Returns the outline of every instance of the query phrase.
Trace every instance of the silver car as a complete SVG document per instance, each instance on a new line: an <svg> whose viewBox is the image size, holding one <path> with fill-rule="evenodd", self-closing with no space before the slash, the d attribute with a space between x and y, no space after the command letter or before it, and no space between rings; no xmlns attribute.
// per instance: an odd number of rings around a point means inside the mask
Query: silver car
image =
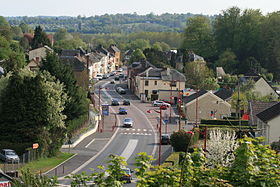
<svg viewBox="0 0 280 187"><path fill-rule="evenodd" d="M10 149L2 149L0 153L0 159L4 161L4 162L13 163L18 163L20 159L19 158L19 157L14 150Z"/></svg>
<svg viewBox="0 0 280 187"><path fill-rule="evenodd" d="M133 125L133 120L130 118L125 118L123 122L123 126L126 127L132 127Z"/></svg>

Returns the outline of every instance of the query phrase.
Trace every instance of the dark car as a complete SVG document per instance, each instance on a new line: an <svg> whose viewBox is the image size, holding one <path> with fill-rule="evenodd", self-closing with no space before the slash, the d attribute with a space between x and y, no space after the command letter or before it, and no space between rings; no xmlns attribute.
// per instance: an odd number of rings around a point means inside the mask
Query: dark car
<svg viewBox="0 0 280 187"><path fill-rule="evenodd" d="M132 179L132 175L133 171L129 168L123 168L123 171L125 171L125 173L120 179L120 181L126 181L127 183L131 183Z"/></svg>
<svg viewBox="0 0 280 187"><path fill-rule="evenodd" d="M116 81L112 80L111 79L110 84L115 84L115 82Z"/></svg>
<svg viewBox="0 0 280 187"><path fill-rule="evenodd" d="M170 144L170 138L169 134L162 134L161 139L161 143L162 145L166 145Z"/></svg>
<svg viewBox="0 0 280 187"><path fill-rule="evenodd" d="M122 74L119 74L119 78L124 78L124 74L120 73Z"/></svg>
<svg viewBox="0 0 280 187"><path fill-rule="evenodd" d="M116 99L112 99L111 105L114 106L118 106L119 105L119 101Z"/></svg>
<svg viewBox="0 0 280 187"><path fill-rule="evenodd" d="M130 101L128 100L123 100L123 105L130 105Z"/></svg>
<svg viewBox="0 0 280 187"><path fill-rule="evenodd" d="M116 81L120 79L119 76L115 76L114 80L116 80Z"/></svg>
<svg viewBox="0 0 280 187"><path fill-rule="evenodd" d="M127 114L127 109L123 107L120 107L119 110L119 114Z"/></svg>

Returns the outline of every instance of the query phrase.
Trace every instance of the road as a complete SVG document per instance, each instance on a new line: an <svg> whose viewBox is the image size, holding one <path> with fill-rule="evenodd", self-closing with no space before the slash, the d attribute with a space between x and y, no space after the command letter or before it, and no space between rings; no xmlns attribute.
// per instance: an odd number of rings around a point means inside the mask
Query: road
<svg viewBox="0 0 280 187"><path fill-rule="evenodd" d="M96 170L98 165L107 166L108 157L111 153L124 157L127 163L129 168L134 169L134 158L141 152L145 152L149 155L154 155L152 156L157 157L158 139L158 135L155 123L155 119L152 124L150 117L148 120L146 110L151 108L158 109L155 107L151 107L151 106L140 102L140 100L128 90L126 94L120 96L116 91L116 87L120 86L126 88L126 84L119 84L125 82L116 81L116 84L111 84L110 81L113 77L108 78L110 79L103 80L98 82L95 86L94 92L97 97L100 93L101 103L106 103L111 104L112 98L119 99L121 106L109 106L111 116L118 112L119 107L123 106L122 103L123 99L129 99L132 105L128 106L124 106L128 109L128 115L121 115L117 114L118 124L117 128L115 130L115 134L107 146L103 145L104 149L97 154L96 156L92 157L86 162L76 169L73 173L78 173L85 172L88 174L92 172L91 168ZM97 144L102 143L102 138L95 138L85 144L83 148L78 151L90 152L90 150L94 150ZM122 127L122 122L125 117L133 118L134 123L132 128L126 128ZM162 148L163 157L171 152L170 146L165 144ZM134 181L130 184L126 184L123 186L135 186L135 178L133 175ZM69 184L69 180L60 180L61 183L65 184ZM156 113L153 115L158 116ZM96 104L98 105L98 101Z"/></svg>

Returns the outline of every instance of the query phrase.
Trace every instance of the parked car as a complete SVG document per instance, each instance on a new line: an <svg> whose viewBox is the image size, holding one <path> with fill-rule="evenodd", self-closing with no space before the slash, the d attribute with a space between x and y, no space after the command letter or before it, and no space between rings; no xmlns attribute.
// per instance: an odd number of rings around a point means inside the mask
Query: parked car
<svg viewBox="0 0 280 187"><path fill-rule="evenodd" d="M116 89L119 94L126 94L126 90L120 87L116 87L118 88Z"/></svg>
<svg viewBox="0 0 280 187"><path fill-rule="evenodd" d="M170 138L169 134L162 134L161 137L161 143L162 145L166 145L170 144Z"/></svg>
<svg viewBox="0 0 280 187"><path fill-rule="evenodd" d="M123 105L130 105L130 101L128 100L123 100Z"/></svg>
<svg viewBox="0 0 280 187"><path fill-rule="evenodd" d="M5 162L10 163L18 163L20 161L19 157L14 150L10 149L2 149L0 153L0 159Z"/></svg>
<svg viewBox="0 0 280 187"><path fill-rule="evenodd" d="M130 118L125 118L123 122L123 126L126 127L132 127L133 125L133 120Z"/></svg>
<svg viewBox="0 0 280 187"><path fill-rule="evenodd" d="M106 79L110 77L109 76L108 74L103 74L102 79Z"/></svg>
<svg viewBox="0 0 280 187"><path fill-rule="evenodd" d="M97 74L95 77L95 79L100 80L104 79L103 78L103 74Z"/></svg>
<svg viewBox="0 0 280 187"><path fill-rule="evenodd" d="M113 72L109 72L111 73L108 75L113 76L117 73L115 71L111 71Z"/></svg>
<svg viewBox="0 0 280 187"><path fill-rule="evenodd" d="M119 76L119 78L124 78L124 74L120 73Z"/></svg>
<svg viewBox="0 0 280 187"><path fill-rule="evenodd" d="M116 71L118 72L122 72L123 70L124 69L120 68Z"/></svg>
<svg viewBox="0 0 280 187"><path fill-rule="evenodd" d="M127 114L127 108L123 107L120 107L119 110L119 114Z"/></svg>
<svg viewBox="0 0 280 187"><path fill-rule="evenodd" d="M123 175L120 179L120 181L126 181L127 183L131 183L132 179L132 175L133 171L129 168L123 168L123 171L125 171L125 175Z"/></svg>
<svg viewBox="0 0 280 187"><path fill-rule="evenodd" d="M115 82L116 81L112 80L111 79L110 84L115 84Z"/></svg>
<svg viewBox="0 0 280 187"><path fill-rule="evenodd" d="M120 79L118 75L116 75L114 79L115 81L116 79L116 81Z"/></svg>
<svg viewBox="0 0 280 187"><path fill-rule="evenodd" d="M111 105L114 106L118 106L119 105L119 101L116 99L112 99Z"/></svg>
<svg viewBox="0 0 280 187"><path fill-rule="evenodd" d="M165 105L169 107L170 105L170 104L163 101L157 100L156 100L152 102L152 105L155 106L160 106Z"/></svg>

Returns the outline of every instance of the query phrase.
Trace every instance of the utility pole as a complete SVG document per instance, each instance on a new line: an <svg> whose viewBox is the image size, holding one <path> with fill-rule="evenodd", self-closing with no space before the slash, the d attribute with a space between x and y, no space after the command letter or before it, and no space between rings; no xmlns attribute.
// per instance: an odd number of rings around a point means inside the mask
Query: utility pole
<svg viewBox="0 0 280 187"><path fill-rule="evenodd" d="M100 84L98 89L99 89L98 95L99 99L99 103L98 108L99 106L98 111L98 132L100 132L100 120L101 110L100 112L101 104L101 92L100 94L101 90L101 87Z"/></svg>

